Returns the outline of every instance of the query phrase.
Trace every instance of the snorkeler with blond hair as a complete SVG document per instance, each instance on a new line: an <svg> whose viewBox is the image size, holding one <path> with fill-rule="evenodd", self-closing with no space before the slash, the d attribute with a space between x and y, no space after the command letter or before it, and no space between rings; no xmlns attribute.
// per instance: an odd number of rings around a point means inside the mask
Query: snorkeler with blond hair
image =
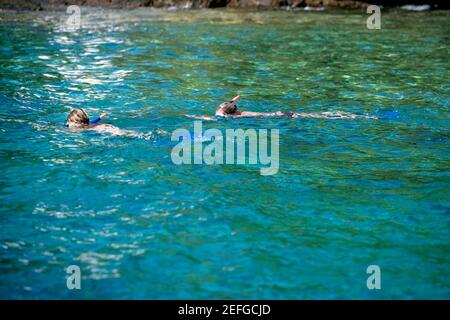
<svg viewBox="0 0 450 320"><path fill-rule="evenodd" d="M98 132L105 133L109 133L115 135L136 135L136 132L129 130L123 130L116 127L110 124L100 124L99 122L107 116L107 113L102 113L99 117L92 121L90 121L89 117L83 109L79 108L74 108L69 114L66 121L66 126L71 129L76 130L94 130Z"/></svg>
<svg viewBox="0 0 450 320"><path fill-rule="evenodd" d="M236 103L241 97L238 95L229 101L221 103L215 112L215 118L206 116L187 115L187 117L200 119L203 120L210 120L214 121L220 118L242 118L265 117L279 117L302 118L325 118L332 119L345 118L354 119L360 117L375 119L378 117L363 115L358 115L347 112L339 111L330 112L314 113L304 113L286 112L278 111L269 113L265 112L260 112L242 111L238 110Z"/></svg>
<svg viewBox="0 0 450 320"><path fill-rule="evenodd" d="M72 129L79 130L91 129L95 126L98 126L98 122L105 118L108 115L105 113L101 114L100 116L93 121L90 121L89 117L85 111L83 109L79 108L74 108L76 109L72 109L67 118L66 122L66 126Z"/></svg>

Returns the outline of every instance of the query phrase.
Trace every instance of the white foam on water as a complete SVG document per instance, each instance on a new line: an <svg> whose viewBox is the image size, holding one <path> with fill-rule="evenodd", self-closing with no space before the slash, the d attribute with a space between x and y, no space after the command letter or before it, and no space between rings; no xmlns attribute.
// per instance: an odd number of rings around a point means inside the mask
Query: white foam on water
<svg viewBox="0 0 450 320"><path fill-rule="evenodd" d="M427 4L423 5L413 5L409 4L411 5L406 5L399 7L403 10L412 11L427 11L431 9L431 6Z"/></svg>

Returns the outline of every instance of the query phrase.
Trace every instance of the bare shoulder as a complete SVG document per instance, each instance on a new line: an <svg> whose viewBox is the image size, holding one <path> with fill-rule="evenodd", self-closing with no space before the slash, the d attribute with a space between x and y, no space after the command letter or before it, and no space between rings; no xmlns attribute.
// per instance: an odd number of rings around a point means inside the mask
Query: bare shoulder
<svg viewBox="0 0 450 320"><path fill-rule="evenodd" d="M97 124L95 125L94 125L90 127L89 126L89 130L101 131L104 130L109 130L113 128L117 128L110 124Z"/></svg>
<svg viewBox="0 0 450 320"><path fill-rule="evenodd" d="M127 135L129 134L128 130L123 130L110 124L99 124L90 128L90 130L94 130L101 133L109 133L115 135Z"/></svg>

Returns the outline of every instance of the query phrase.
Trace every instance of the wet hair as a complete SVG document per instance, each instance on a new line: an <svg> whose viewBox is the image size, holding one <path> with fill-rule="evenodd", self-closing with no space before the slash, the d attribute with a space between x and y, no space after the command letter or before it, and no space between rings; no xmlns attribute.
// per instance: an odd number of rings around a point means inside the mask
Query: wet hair
<svg viewBox="0 0 450 320"><path fill-rule="evenodd" d="M89 125L90 121L88 116L86 112L83 110L79 108L74 108L68 115L66 124L67 126L72 125L78 127L84 127Z"/></svg>
<svg viewBox="0 0 450 320"><path fill-rule="evenodd" d="M220 109L226 114L234 114L237 110L237 106L234 104L229 102L225 102L220 105Z"/></svg>

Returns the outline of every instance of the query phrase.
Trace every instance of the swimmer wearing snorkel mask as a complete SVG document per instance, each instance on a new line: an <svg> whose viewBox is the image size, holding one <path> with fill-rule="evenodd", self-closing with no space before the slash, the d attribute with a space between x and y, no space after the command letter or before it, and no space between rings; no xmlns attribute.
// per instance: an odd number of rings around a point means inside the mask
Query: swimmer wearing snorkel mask
<svg viewBox="0 0 450 320"><path fill-rule="evenodd" d="M240 98L239 95L227 102L223 102L215 111L215 118L204 116L187 115L187 117L194 118L202 120L209 120L213 121L222 118L242 118L265 117L278 117L301 118L326 118L330 119L347 118L352 119L360 117L376 119L378 117L369 116L365 115L363 116L341 111L337 111L317 113L304 113L286 112L278 111L270 113L260 112L242 111L238 110L236 103Z"/></svg>
<svg viewBox="0 0 450 320"><path fill-rule="evenodd" d="M262 117L280 117L285 116L289 117L293 117L297 114L290 112L283 112L279 111L271 113L254 112L244 111L239 111L236 102L240 99L239 95L229 101L221 103L215 112L215 118L210 117L206 116L186 115L187 117L199 119L204 120L211 120L213 121L222 118L239 118Z"/></svg>
<svg viewBox="0 0 450 320"><path fill-rule="evenodd" d="M107 116L106 113L101 114L98 118L91 122L88 115L87 114L84 110L79 108L72 109L68 116L66 122L66 126L72 129L78 130L82 130L91 129L95 126L99 125L100 124L96 124Z"/></svg>
<svg viewBox="0 0 450 320"><path fill-rule="evenodd" d="M292 117L296 114L292 112L283 112L279 111L271 113L252 112L246 111L239 111L237 106L235 103L240 99L239 95L227 102L223 102L215 112L215 117L276 117L283 116Z"/></svg>
<svg viewBox="0 0 450 320"><path fill-rule="evenodd" d="M110 124L100 124L98 123L108 115L105 113L101 114L100 116L93 121L90 121L89 117L83 109L79 108L74 108L69 114L66 121L66 127L73 130L94 130L98 132L105 133L109 133L115 135L134 135L135 132L128 130L123 130L116 127Z"/></svg>

